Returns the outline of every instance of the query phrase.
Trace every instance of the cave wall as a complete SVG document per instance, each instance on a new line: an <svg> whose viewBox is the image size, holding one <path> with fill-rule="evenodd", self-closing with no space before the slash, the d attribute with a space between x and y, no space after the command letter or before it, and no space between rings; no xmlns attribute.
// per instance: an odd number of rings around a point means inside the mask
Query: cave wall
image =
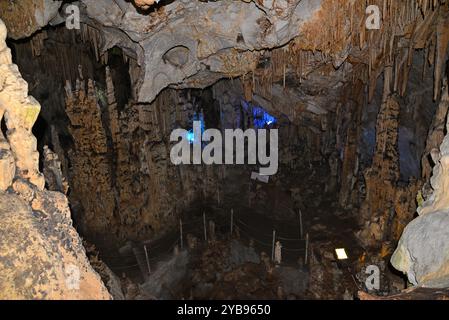
<svg viewBox="0 0 449 320"><path fill-rule="evenodd" d="M326 0L320 3L292 3L282 8L282 4L268 4L218 1L213 3L202 3L197 14L201 16L207 8L219 16L223 12L234 12L236 6L243 10L241 15L230 17L241 30L235 34L238 44L223 42L220 36L194 47L180 38L191 39L191 29L179 28L190 34L167 36L164 31L180 22L173 22L175 3L156 7L155 11L139 12L130 4L117 3L106 11L102 2L82 1L82 30L71 32L40 32L31 39L31 46L24 50L18 43L17 56L24 62L30 51L35 57L55 40L91 45L79 56L68 48L62 49L56 45L53 53L43 57L55 57L62 69L62 76L54 86L60 93L67 79L77 93L90 78L96 82L72 103L84 106L65 108L60 100L49 103L48 110L57 110L58 117L47 116L47 123L63 120L63 133L50 134L49 140L69 140L69 146L58 146L65 141L54 141L65 175L69 164L79 172L89 163L93 148L100 172L111 172L110 177L103 177L99 193L105 196L105 207L109 218L117 215L120 197L114 186L121 173L113 173L124 164L134 162L137 169L141 157L136 150L130 160L119 150L128 138L120 140L123 135L133 136L136 114L158 106L159 102L175 103L176 97L166 98L164 93L157 97L155 102L137 107L140 101L151 101L163 87L206 87L224 76L241 78L241 88L233 93L261 106L278 117L286 117L300 141L292 146L305 145L298 162L320 161L323 156L332 168L331 178L340 182L331 184L331 189L338 188L340 205L347 208L363 205L360 222L367 233L382 229L376 220L377 211L390 212L394 206L407 212L419 182L411 182L401 193L400 200L388 203L382 198L370 196L370 182L365 171L380 164L384 159L379 130L387 124L376 114L390 94L397 94L400 107L397 124L399 139L391 147L394 153L389 176L397 169L408 177L416 175L417 161L424 146L423 138L418 140L413 150L407 143L424 132L433 116L433 107L421 118L417 112L418 105L428 104L429 99L416 102L416 94L407 94L409 85L411 92L419 82L420 60L427 80L426 91L433 80L434 98L438 97L438 88L441 83L446 40L444 30L447 9L442 2L400 5L394 2L383 5L384 19L379 32L366 30L364 6L358 3ZM108 89L104 70L114 45L120 47L129 72L133 100L139 112L110 106L106 98ZM136 134L138 143L126 149L137 150L136 146L144 143L147 135L161 138L174 123L171 116L160 116L159 129L146 129L154 133ZM162 81L160 72L151 68L170 68L177 64L183 75L182 86L179 80ZM223 32L223 25L215 21L206 28L197 25L202 39L209 39L207 32ZM359 127L375 95L377 99L367 124L369 131ZM177 13L183 17L192 12L189 4L183 3ZM97 207L84 213L89 217L100 210L94 201L87 201L86 207ZM369 147L373 153L373 158L367 155L362 135L370 135ZM79 128L81 114L93 120L89 127ZM152 211L168 211L167 216L173 216L172 209L154 204ZM142 18L148 14L153 24L143 31ZM75 135L90 146L73 145ZM206 66L205 70L192 71L199 60ZM263 29L245 28L254 18L259 22L251 24ZM241 18L246 11L251 18L243 24ZM167 146L154 148L156 154L163 153ZM87 135L90 130L94 130L95 142ZM160 178L162 182L177 174L173 173ZM128 219L127 214L118 219L121 224ZM75 156L84 153L84 164ZM418 126L411 125L412 120L419 117ZM323 36L315 37L318 25ZM394 178L392 184L395 189L400 179ZM342 12L352 12L349 21ZM48 67L48 62L38 60L40 65ZM100 105L89 109L83 104ZM178 71L173 71L169 77L177 77ZM78 208L79 202L74 199L73 206ZM118 25L127 25L127 29L119 29ZM99 218L104 227L107 219ZM169 192L163 190L156 198ZM162 224L154 221L147 226ZM163 162L167 163L167 156L162 156ZM82 189L82 183L78 183L77 190ZM122 128L132 133L121 133ZM282 46L273 50L264 49Z"/></svg>
<svg viewBox="0 0 449 320"><path fill-rule="evenodd" d="M80 238L73 227L67 198L64 194L44 189L45 180L38 167L39 157L37 150L37 142L31 130L38 116L41 106L33 97L28 95L28 85L19 72L17 65L13 64L11 52L5 43L7 32L4 22L0 19L0 112L6 127L6 137L2 131L0 135L1 148L0 153L0 218L2 222L0 226L0 298L5 299L107 299L111 298L100 278L90 265Z"/></svg>
<svg viewBox="0 0 449 320"><path fill-rule="evenodd" d="M74 33L90 45L87 61L79 61L74 56L58 58L64 75L54 87L67 98L52 103L63 117L69 143L58 142L59 133L48 136L64 167L75 168L69 180L73 189L73 211L85 228L93 228L93 234L111 232L120 238L152 236L175 222L177 212L193 199L199 189L212 191L216 173L203 168L173 168L168 165L166 134L190 116L193 103L172 89L205 88L224 78L239 79L238 95L293 123L291 135L305 146L304 157L295 158L290 162L328 161L332 179L340 183L330 183L330 189L338 189L340 206L356 211L361 228L360 239L365 245L384 257L390 254L404 227L413 217L416 207L416 193L420 202L432 199L431 190L418 191L430 176L430 170L443 135L441 128L447 107L440 102L448 44L448 10L446 1L373 1L383 12L381 30L369 30L365 27L366 3L359 1L330 0L316 1L216 1L212 2L174 1L166 6L156 5L151 11L142 11L126 1L96 1L82 0L82 29ZM105 69L110 52L113 47L119 47L129 68L132 101L128 106L119 108ZM46 41L45 30L32 38L31 54L38 57ZM200 184L194 177L195 170L207 173L206 184ZM414 179L422 155L423 173ZM101 71L95 70L91 60L101 61ZM14 27L19 23L13 19L7 22ZM230 104L219 97L219 104ZM34 30L40 26L31 20ZM31 5L23 10L35 11ZM219 81L215 90L222 91ZM239 103L234 102L230 105L235 109ZM183 181L181 186L171 181ZM178 105L188 108L179 111ZM130 201L137 195L138 201Z"/></svg>

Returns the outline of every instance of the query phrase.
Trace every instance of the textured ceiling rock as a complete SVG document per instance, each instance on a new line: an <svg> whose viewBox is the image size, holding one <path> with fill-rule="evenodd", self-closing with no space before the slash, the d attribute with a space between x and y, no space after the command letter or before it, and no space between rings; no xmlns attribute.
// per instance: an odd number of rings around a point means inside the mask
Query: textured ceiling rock
<svg viewBox="0 0 449 320"><path fill-rule="evenodd" d="M300 34L300 26L314 15L321 2L316 0L272 1L265 1L263 5L254 2L230 1L205 2L180 0L169 3L156 11L145 14L138 12L135 6L123 0L110 1L104 0L82 0L86 17L85 22L107 31L103 33L104 39L102 50L106 50L115 45L133 51L141 68L141 72L138 95L138 100L142 102L151 102L163 88L170 86L175 87L190 86L203 88L226 76L239 76L252 70L259 55L256 51L282 46ZM166 56L175 50L179 52L183 48L183 64L174 63ZM124 33L129 39L123 38Z"/></svg>
<svg viewBox="0 0 449 320"><path fill-rule="evenodd" d="M58 10L61 5L62 1L46 0L22 0L18 1L0 1L0 16L8 28L9 32L8 36L14 39L24 38L30 36L38 30L44 27L58 14Z"/></svg>

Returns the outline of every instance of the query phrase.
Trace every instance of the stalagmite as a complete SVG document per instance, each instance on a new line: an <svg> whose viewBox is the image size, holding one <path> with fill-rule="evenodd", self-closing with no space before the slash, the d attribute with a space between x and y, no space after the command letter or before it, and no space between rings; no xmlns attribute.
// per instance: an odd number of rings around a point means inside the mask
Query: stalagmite
<svg viewBox="0 0 449 320"><path fill-rule="evenodd" d="M389 220L391 216L394 205L394 195L396 191L396 186L399 179L398 129L399 113L399 105L396 99L392 96L385 97L378 116L376 129L376 148L372 165L365 173L366 189L366 198L362 212L361 223L365 222L365 226L359 235L359 239L367 244L380 243L388 234Z"/></svg>
<svg viewBox="0 0 449 320"><path fill-rule="evenodd" d="M141 290L157 299L252 298L351 298L357 286L383 295L400 292L406 284L386 269L395 247L392 263L415 285L448 285L442 277L447 276L446 241L449 184L446 177L449 166L446 131L449 104L448 83L449 9L447 0L336 0L220 1L84 0L76 1L25 0L0 2L0 15L11 28L11 51L5 46L5 26L0 22L0 166L0 227L11 243L0 250L0 292L13 296L17 291L1 286L17 276L9 261L17 256L27 264L17 268L31 276L38 274L29 262L30 256L56 275L59 292L27 293L27 297L110 298L91 268L72 222L83 237L96 244L98 251L86 243L89 258L114 296L136 298ZM199 153L213 149L214 156L227 149L211 148L230 127L245 136L248 146L254 145L259 156L266 150L280 161L277 174L247 182L264 164L251 161L251 152L235 165L177 163L174 159L177 145ZM14 210L27 224L26 228L44 251L15 250L25 239L14 232ZM81 293L67 292L59 285L65 274L76 275L76 266L94 288L90 293L83 279ZM367 266L377 266L382 276L378 290L365 283ZM349 250L347 259L335 263L336 244ZM265 144L261 138L268 132L277 134L279 144ZM217 134L196 146L197 131ZM129 280L140 267L145 279L138 286ZM80 21L80 30L66 28L70 18ZM177 141L171 137L177 128L182 133ZM272 249L270 258L260 251ZM350 273L338 267L351 265ZM112 271L125 274L120 280Z"/></svg>

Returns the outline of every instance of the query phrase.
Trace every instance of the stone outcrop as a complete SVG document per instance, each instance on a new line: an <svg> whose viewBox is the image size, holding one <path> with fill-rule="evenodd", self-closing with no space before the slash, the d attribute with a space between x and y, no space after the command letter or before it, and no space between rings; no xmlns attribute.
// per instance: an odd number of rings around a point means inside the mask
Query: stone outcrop
<svg viewBox="0 0 449 320"><path fill-rule="evenodd" d="M407 274L409 282L416 286L443 288L449 287L449 243L448 239L449 217L449 209L446 210L434 212L421 216L412 221L405 229L397 248L391 260L392 265L397 269Z"/></svg>
<svg viewBox="0 0 449 320"><path fill-rule="evenodd" d="M37 119L40 109L40 105L32 96L28 96L28 86L21 76L18 69L17 65L13 64L10 50L6 45L6 29L4 23L0 21L0 114L5 121L7 129L6 133L9 146L5 146L2 152L2 175L6 179L3 183L3 191L15 170L19 176L29 180L40 189L43 189L45 181L43 176L39 171L39 155L37 151L37 142L31 131L32 127ZM15 166L11 165L10 155L14 156ZM0 139L4 141L4 136Z"/></svg>
<svg viewBox="0 0 449 320"><path fill-rule="evenodd" d="M365 292L359 291L358 296L360 300L422 300L449 300L449 289L447 288L443 290L439 289L431 288L410 288L399 294L394 295L386 297L382 297L371 295Z"/></svg>
<svg viewBox="0 0 449 320"><path fill-rule="evenodd" d="M26 182L18 180L14 186L15 193L0 193L0 218L2 222L0 228L0 299L110 299L110 295L102 283L100 278L90 265L80 239L72 225L67 199L60 193L37 190ZM32 197L32 204L28 203Z"/></svg>
<svg viewBox="0 0 449 320"><path fill-rule="evenodd" d="M45 178L39 171L39 155L36 150L37 142L31 131L40 110L40 105L34 98L28 95L28 85L22 78L16 65L12 64L11 54L5 43L6 31L4 23L0 19L0 111L7 129L6 137L1 134L0 164L1 168L0 179L0 299L109 299L110 296L99 277L90 266L80 239L73 227L67 198L61 193L44 190Z"/></svg>
<svg viewBox="0 0 449 320"><path fill-rule="evenodd" d="M432 149L431 152L432 161L434 161L435 165L432 172L432 176L430 179L430 184L433 191L421 205L418 209L418 215L424 215L430 213L449 209L449 199L447 191L449 187L447 179L447 171L449 168L449 137L445 136L439 149ZM441 99L440 106L447 111L447 107L449 104L449 98L447 86L443 89L443 94ZM446 121L446 131L448 127L448 123ZM433 138L436 139L438 143L438 137Z"/></svg>
<svg viewBox="0 0 449 320"><path fill-rule="evenodd" d="M449 201L447 191L449 187L448 176L447 172L449 168L449 135L445 135L438 152L435 148L432 152L432 159L436 162L430 182L433 190L429 196L421 205L417 211L420 216L414 220L406 227L391 261L395 268L407 274L409 280L412 284L421 286L442 288L449 286L449 249L448 245L449 211ZM448 96L447 87L445 87L441 98L440 107L447 112ZM448 127L448 123L446 123L446 130ZM439 139L437 135L435 139Z"/></svg>

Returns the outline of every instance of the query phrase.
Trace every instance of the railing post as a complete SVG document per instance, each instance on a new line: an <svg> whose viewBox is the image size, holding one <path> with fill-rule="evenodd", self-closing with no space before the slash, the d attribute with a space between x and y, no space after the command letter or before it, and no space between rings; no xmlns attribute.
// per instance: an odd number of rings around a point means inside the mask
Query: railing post
<svg viewBox="0 0 449 320"><path fill-rule="evenodd" d="M183 249L183 227L182 220L181 218L179 222L180 224L180 245L182 251Z"/></svg>
<svg viewBox="0 0 449 320"><path fill-rule="evenodd" d="M309 235L307 232L306 236L305 247L305 266L307 265L308 261L308 255L309 239Z"/></svg>
<svg viewBox="0 0 449 320"><path fill-rule="evenodd" d="M148 272L148 276L150 276L151 272L149 259L147 247L148 246L144 245L144 248L146 260Z"/></svg>
<svg viewBox="0 0 449 320"><path fill-rule="evenodd" d="M204 235L204 239L207 243L207 232L206 219L206 215L204 211L203 214L203 219Z"/></svg>
<svg viewBox="0 0 449 320"><path fill-rule="evenodd" d="M233 235L233 227L234 221L233 223L234 217L234 212L232 208L231 211L231 222L230 229L231 239Z"/></svg>

